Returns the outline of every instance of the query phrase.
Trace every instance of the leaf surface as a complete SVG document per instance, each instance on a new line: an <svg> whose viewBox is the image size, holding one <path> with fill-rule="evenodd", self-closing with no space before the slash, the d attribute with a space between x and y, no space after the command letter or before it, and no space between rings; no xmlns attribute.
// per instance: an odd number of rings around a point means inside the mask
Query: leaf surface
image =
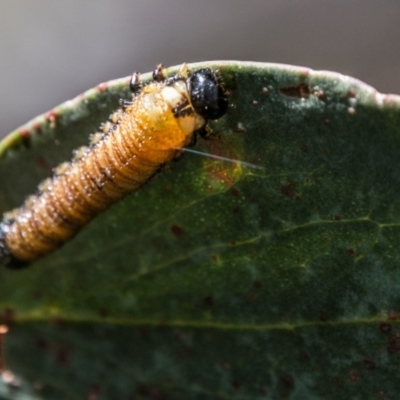
<svg viewBox="0 0 400 400"><path fill-rule="evenodd" d="M0 388L2 398L83 399L284 399L395 398L398 392L400 281L400 97L382 94L357 80L330 72L317 72L304 68L258 63L218 62L190 65L192 70L203 66L218 68L231 94L229 114L211 126L219 138L198 144L195 149L207 155L185 153L181 160L170 165L138 191L105 211L64 247L22 271L0 270L0 307L3 323L10 327L4 338L6 366L23 382L17 390L3 384ZM119 98L130 98L126 78L98 86L10 134L0 145L0 212L19 206L58 163L70 159L72 150L87 143L89 134L117 107Z"/></svg>

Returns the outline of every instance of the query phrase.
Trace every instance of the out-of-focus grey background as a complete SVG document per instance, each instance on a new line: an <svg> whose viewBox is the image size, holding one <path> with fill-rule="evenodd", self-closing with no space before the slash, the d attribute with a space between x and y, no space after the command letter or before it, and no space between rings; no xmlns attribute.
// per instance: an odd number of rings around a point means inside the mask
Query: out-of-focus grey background
<svg viewBox="0 0 400 400"><path fill-rule="evenodd" d="M39 114L101 82L131 74L135 70L147 72L160 62L168 66L188 62L222 59L249 60L294 64L341 72L364 80L382 92L400 93L400 0L153 0L1 0L0 8L0 137Z"/></svg>

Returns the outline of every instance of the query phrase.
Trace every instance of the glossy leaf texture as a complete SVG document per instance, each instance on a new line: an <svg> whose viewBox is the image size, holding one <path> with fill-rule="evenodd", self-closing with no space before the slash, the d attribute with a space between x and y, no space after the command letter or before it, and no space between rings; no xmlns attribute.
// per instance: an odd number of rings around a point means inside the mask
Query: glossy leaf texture
<svg viewBox="0 0 400 400"><path fill-rule="evenodd" d="M3 337L5 363L20 382L0 386L1 398L80 399L283 399L396 398L399 389L400 333L398 318L400 307L400 97L382 94L357 80L336 73L312 71L306 68L260 63L214 62L189 65L192 70L205 66L219 69L231 96L228 115L212 125L216 138L210 141L200 141L194 149L206 155L184 153L180 161L167 166L145 186L99 216L64 247L23 271L0 270L0 298L1 322L10 329ZM55 109L11 134L0 146L0 211L18 206L59 163L69 159L74 148L87 143L89 134L118 106L118 98L129 98L128 78L106 83Z"/></svg>

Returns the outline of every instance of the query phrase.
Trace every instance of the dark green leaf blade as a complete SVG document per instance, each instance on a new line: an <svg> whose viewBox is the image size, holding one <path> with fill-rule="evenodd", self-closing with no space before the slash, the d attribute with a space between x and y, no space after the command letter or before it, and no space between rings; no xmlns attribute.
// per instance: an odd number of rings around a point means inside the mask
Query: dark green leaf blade
<svg viewBox="0 0 400 400"><path fill-rule="evenodd" d="M23 272L0 270L0 306L11 331L6 336L6 364L21 377L42 384L41 398L81 398L90 394L106 398L186 398L256 399L281 398L304 399L394 396L398 392L397 369L400 344L397 318L400 296L399 201L400 177L400 105L398 96L384 96L360 82L337 74L269 64L221 62L210 65L219 69L231 93L229 114L213 126L221 139L198 144L196 150L249 164L237 163L187 153L180 162L171 165L144 187L101 215L61 249ZM87 138L117 105L118 97L129 97L125 79L101 86L13 133L0 147L0 209L4 211L19 205L56 164L69 158L73 148L86 143Z"/></svg>

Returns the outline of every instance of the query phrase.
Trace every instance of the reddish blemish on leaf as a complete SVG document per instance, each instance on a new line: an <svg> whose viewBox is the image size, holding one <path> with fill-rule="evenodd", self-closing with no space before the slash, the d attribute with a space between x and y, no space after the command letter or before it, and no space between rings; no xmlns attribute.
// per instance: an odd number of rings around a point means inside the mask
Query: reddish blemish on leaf
<svg viewBox="0 0 400 400"><path fill-rule="evenodd" d="M349 377L352 382L356 382L360 380L359 375L357 371L355 370L350 370L349 375Z"/></svg>
<svg viewBox="0 0 400 400"><path fill-rule="evenodd" d="M398 352L400 349L400 338L398 334L395 334L389 338L388 348L387 349L389 354L393 354Z"/></svg>
<svg viewBox="0 0 400 400"><path fill-rule="evenodd" d="M388 323L381 323L379 327L380 331L384 334L386 334L390 333L392 329L392 325Z"/></svg>
<svg viewBox="0 0 400 400"><path fill-rule="evenodd" d="M282 185L281 188L281 192L284 196L289 198L293 198L295 194L296 183L292 181L286 185Z"/></svg>
<svg viewBox="0 0 400 400"><path fill-rule="evenodd" d="M24 141L25 140L29 140L31 136L31 134L29 130L27 129L22 129L20 132L20 134Z"/></svg>
<svg viewBox="0 0 400 400"><path fill-rule="evenodd" d="M307 84L303 83L296 86L284 87L279 89L282 94L289 97L302 98L307 98L309 97L311 93L311 89L310 88Z"/></svg>
<svg viewBox="0 0 400 400"><path fill-rule="evenodd" d="M70 353L66 346L61 346L56 349L56 355L55 353L57 365L58 364L62 366L66 366L70 365Z"/></svg>
<svg viewBox="0 0 400 400"><path fill-rule="evenodd" d="M15 321L15 315L14 311L10 308L5 308L1 314L0 312L0 324L3 325L11 326Z"/></svg>
<svg viewBox="0 0 400 400"><path fill-rule="evenodd" d="M240 197L240 192L237 188L233 187L232 187L229 192L235 197Z"/></svg>
<svg viewBox="0 0 400 400"><path fill-rule="evenodd" d="M334 220L337 221L341 221L342 217L341 215L335 214L333 217Z"/></svg>
<svg viewBox="0 0 400 400"><path fill-rule="evenodd" d="M87 395L86 399L89 400L99 400L100 396L99 398L101 392L99 384L96 383L92 385L88 394Z"/></svg>
<svg viewBox="0 0 400 400"><path fill-rule="evenodd" d="M261 289L262 287L262 282L258 280L257 280L253 282L253 287L256 289Z"/></svg>
<svg viewBox="0 0 400 400"><path fill-rule="evenodd" d="M319 320L322 322L326 322L331 319L331 317L327 310L321 310L319 314Z"/></svg>
<svg viewBox="0 0 400 400"><path fill-rule="evenodd" d="M38 338L36 342L36 347L41 351L47 351L49 349L49 345L47 341L46 340L42 338Z"/></svg>
<svg viewBox="0 0 400 400"><path fill-rule="evenodd" d="M347 253L351 255L355 255L356 251L354 248L348 248L347 251Z"/></svg>
<svg viewBox="0 0 400 400"><path fill-rule="evenodd" d="M308 149L309 150L307 145L306 144L302 144L300 147L300 150L304 153L308 153Z"/></svg>
<svg viewBox="0 0 400 400"><path fill-rule="evenodd" d="M55 127L55 125L57 118L57 112L53 110L51 111L49 111L45 116L45 118L48 122L51 128Z"/></svg>
<svg viewBox="0 0 400 400"><path fill-rule="evenodd" d="M171 231L175 237L179 239L180 238L184 236L185 232L181 226L175 224L171 226Z"/></svg>
<svg viewBox="0 0 400 400"><path fill-rule="evenodd" d="M98 85L97 84L96 89L99 91L103 91L107 89L108 88L108 84L106 83L102 83Z"/></svg>
<svg viewBox="0 0 400 400"><path fill-rule="evenodd" d="M210 295L206 296L203 300L203 304L208 307L211 307L215 305L215 300L213 296Z"/></svg>
<svg viewBox="0 0 400 400"><path fill-rule="evenodd" d="M236 391L239 391L242 385L242 384L238 379L234 379L231 384L233 389Z"/></svg>
<svg viewBox="0 0 400 400"><path fill-rule="evenodd" d="M219 261L219 256L217 254L213 254L212 256L211 254L211 259L214 263L218 263Z"/></svg>
<svg viewBox="0 0 400 400"><path fill-rule="evenodd" d="M46 161L44 157L40 156L39 155L36 159L36 163L39 167L43 169L47 172L51 172L52 170L52 168L50 164Z"/></svg>
<svg viewBox="0 0 400 400"><path fill-rule="evenodd" d="M299 360L304 363L308 363L310 360L310 355L307 353L303 351L299 354Z"/></svg>
<svg viewBox="0 0 400 400"><path fill-rule="evenodd" d="M348 92L348 94L347 94L349 98L353 98L356 97L356 91L354 89L350 89Z"/></svg>
<svg viewBox="0 0 400 400"><path fill-rule="evenodd" d="M51 322L54 327L58 328L62 328L64 324L64 320L63 322L62 318L59 317L55 317L51 319Z"/></svg>
<svg viewBox="0 0 400 400"><path fill-rule="evenodd" d="M390 310L392 311L389 311L388 315L388 319L392 321L396 321L398 318L398 313L396 311Z"/></svg>
<svg viewBox="0 0 400 400"><path fill-rule="evenodd" d="M364 358L363 360L363 364L366 370L372 370L376 368L376 362L373 360L369 358Z"/></svg>
<svg viewBox="0 0 400 400"><path fill-rule="evenodd" d="M287 374L282 377L282 382L287 389L293 389L295 385L294 379L291 375Z"/></svg>
<svg viewBox="0 0 400 400"><path fill-rule="evenodd" d="M248 303L252 303L256 301L256 297L254 293L253 292L249 292L247 295L247 301Z"/></svg>
<svg viewBox="0 0 400 400"><path fill-rule="evenodd" d="M313 93L317 98L321 100L325 98L325 92L322 90L314 90Z"/></svg>
<svg viewBox="0 0 400 400"><path fill-rule="evenodd" d="M102 308L100 309L99 310L99 316L102 318L107 318L109 315L109 313L107 309L103 308Z"/></svg>

